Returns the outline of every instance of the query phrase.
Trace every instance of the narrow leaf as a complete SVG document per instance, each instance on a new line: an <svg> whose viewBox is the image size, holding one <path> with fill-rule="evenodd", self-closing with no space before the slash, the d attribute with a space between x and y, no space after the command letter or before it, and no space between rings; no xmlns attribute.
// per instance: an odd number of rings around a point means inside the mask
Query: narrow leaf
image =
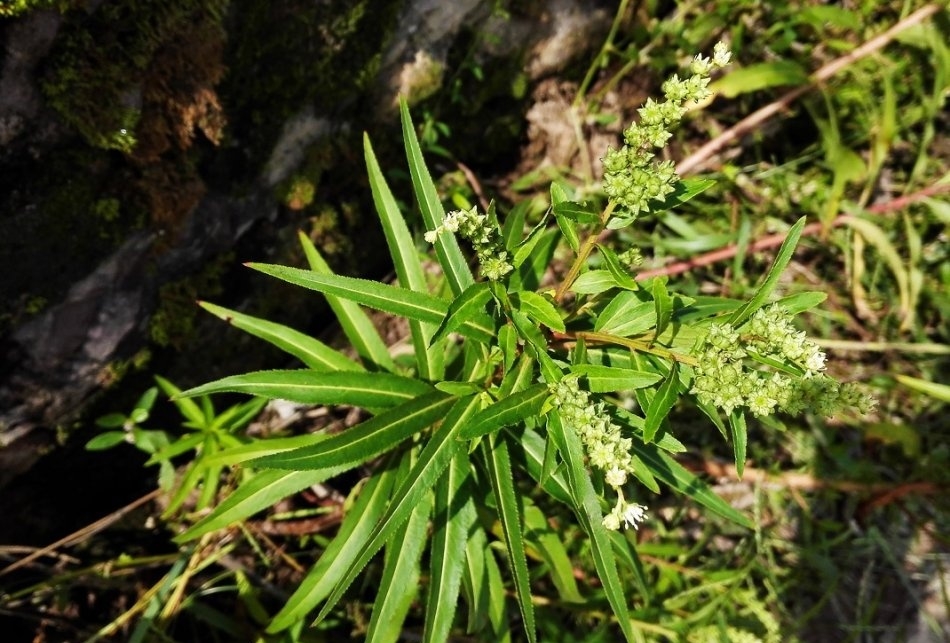
<svg viewBox="0 0 950 643"><path fill-rule="evenodd" d="M621 391L641 388L652 385L660 381L663 377L659 373L616 367L587 364L582 364L571 367L571 371L587 378L589 390L595 393L603 393Z"/></svg>
<svg viewBox="0 0 950 643"><path fill-rule="evenodd" d="M281 631L306 618L307 614L329 595L336 583L343 577L362 546L368 540L377 521L384 511L397 477L397 466L391 465L372 476L358 493L355 503L345 517L336 535L277 615L273 618L267 630L271 633Z"/></svg>
<svg viewBox="0 0 950 643"><path fill-rule="evenodd" d="M778 281L792 257L805 224L805 217L802 217L791 227L774 260L762 284L748 302L735 311L729 318L728 323L734 326L738 326L745 322L754 312L764 305L774 289Z"/></svg>
<svg viewBox="0 0 950 643"><path fill-rule="evenodd" d="M522 291L515 294L513 298L516 306L532 320L554 330L564 332L565 326L557 309L552 302L537 293L529 291Z"/></svg>
<svg viewBox="0 0 950 643"><path fill-rule="evenodd" d="M673 362L669 374L652 399L647 410L643 433L644 441L648 443L652 442L660 426L671 410L679 395L679 383L677 362Z"/></svg>
<svg viewBox="0 0 950 643"><path fill-rule="evenodd" d="M651 444L642 444L636 450L637 454L649 468L653 475L662 482L678 492L690 498L720 516L748 529L753 529L754 525L749 518L735 509L719 496L702 480L684 468L670 456Z"/></svg>
<svg viewBox="0 0 950 643"><path fill-rule="evenodd" d="M341 327L359 356L365 360L391 372L395 367L386 345L366 313L358 305L339 293L323 292L327 301L340 323ZM331 269L308 236L301 232L299 238L311 269L311 274L333 275ZM303 286L314 290L320 290L306 285Z"/></svg>
<svg viewBox="0 0 950 643"><path fill-rule="evenodd" d="M566 467L572 493L573 507L581 525L590 537L591 551L596 569L609 603L628 642L635 640L628 609L626 592L618 574L616 562L608 533L602 523L603 515L600 509L600 502L589 476L584 466L584 452L578 435L572 430L565 429L558 414L552 412L548 417L548 430L557 443Z"/></svg>
<svg viewBox="0 0 950 643"><path fill-rule="evenodd" d="M410 471L401 478L402 482L394 492L386 512L376 525L370 538L361 548L358 557L351 563L345 576L337 583L317 617L318 622L322 620L339 600L345 591L368 562L423 500L456 453L462 451L463 444L458 438L458 430L477 409L477 396L465 399L457 400L446 416L442 426L433 434Z"/></svg>
<svg viewBox="0 0 950 643"><path fill-rule="evenodd" d="M206 302L198 302L201 307L235 327L261 339L298 358L310 369L323 371L342 370L363 370L362 366L322 342L296 330L280 324L261 319Z"/></svg>
<svg viewBox="0 0 950 643"><path fill-rule="evenodd" d="M173 539L179 543L187 542L203 535L229 526L271 506L278 501L301 490L324 481L345 471L348 467L334 467L329 469L301 471L266 471L258 473L252 478L241 485L209 514L183 533Z"/></svg>
<svg viewBox="0 0 950 643"><path fill-rule="evenodd" d="M426 166L406 102L400 99L400 112L404 144L414 191L427 230L435 230L443 221L445 214L435 185ZM458 296L474 283L474 278L454 235L440 235L435 244L437 257L454 295Z"/></svg>
<svg viewBox="0 0 950 643"><path fill-rule="evenodd" d="M399 283L401 287L419 293L428 294L428 287L421 266L416 248L404 219L383 175L370 143L368 135L364 134L364 151L373 200L382 225ZM443 368L443 350L430 351L431 339L436 326L411 319L409 323L412 342L420 375L427 379L441 379Z"/></svg>
<svg viewBox="0 0 950 643"><path fill-rule="evenodd" d="M409 519L395 531L387 543L383 574L380 580L366 639L367 643L397 643L403 633L403 624L417 592L420 573L420 561L423 549L427 542L427 526L432 507L431 494L427 494L412 509Z"/></svg>
<svg viewBox="0 0 950 643"><path fill-rule="evenodd" d="M447 312L440 325L430 341L430 345L441 339L457 329L467 322L476 322L479 318L484 319L486 306L492 298L488 283L480 282L471 285L450 304Z"/></svg>
<svg viewBox="0 0 950 643"><path fill-rule="evenodd" d="M256 467L299 470L308 469L322 469L333 466L343 465L354 466L393 448L399 443L441 419L455 399L441 392L435 391L388 410L318 444L268 456L252 461L251 465Z"/></svg>
<svg viewBox="0 0 950 643"><path fill-rule="evenodd" d="M471 468L467 454L459 448L445 473L435 485L435 511L433 519L434 525L430 550L430 571L423 643L440 643L448 640L456 609L463 570L465 566L465 552L469 533L478 518L473 498L463 489Z"/></svg>
<svg viewBox="0 0 950 643"><path fill-rule="evenodd" d="M531 591L522 530L522 523L513 478L507 443L505 438L495 440L490 446L487 440L482 442L482 452L497 505L498 515L503 531L506 548L524 628L530 643L536 643L536 629Z"/></svg>
<svg viewBox="0 0 950 643"><path fill-rule="evenodd" d="M403 403L433 390L431 386L423 381L387 373L347 372L320 372L308 370L275 371L257 372L227 377L197 387L181 393L181 397L190 397L225 392L244 393L274 399L283 399L301 404L350 405L366 408L381 408Z"/></svg>
<svg viewBox="0 0 950 643"><path fill-rule="evenodd" d="M546 384L537 384L529 388L509 396L481 411L474 416L461 431L459 437L466 440L475 438L496 431L502 427L514 425L529 417L533 417L538 415L545 401L550 395Z"/></svg>
<svg viewBox="0 0 950 643"><path fill-rule="evenodd" d="M448 303L437 297L374 281L336 275L323 275L304 270L267 264L247 264L252 268L291 283L307 288L346 299L380 310L412 319L438 324L448 311ZM494 337L493 326L488 316L475 322L467 322L458 330L463 334L487 343Z"/></svg>

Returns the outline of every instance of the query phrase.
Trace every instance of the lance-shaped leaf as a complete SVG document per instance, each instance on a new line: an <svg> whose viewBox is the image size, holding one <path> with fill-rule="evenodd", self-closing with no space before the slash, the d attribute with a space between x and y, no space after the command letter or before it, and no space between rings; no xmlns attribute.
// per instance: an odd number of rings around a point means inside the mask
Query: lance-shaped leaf
<svg viewBox="0 0 950 643"><path fill-rule="evenodd" d="M598 393L614 392L641 388L655 384L661 380L662 376L658 373L625 368L588 364L579 364L571 367L571 371L585 377L588 382L588 387L591 392Z"/></svg>
<svg viewBox="0 0 950 643"><path fill-rule="evenodd" d="M492 405L481 411L472 418L461 431L459 437L466 440L475 438L497 430L503 427L517 424L526 418L539 415L541 408L550 394L546 384L537 384L522 391L513 394Z"/></svg>
<svg viewBox="0 0 950 643"><path fill-rule="evenodd" d="M630 621L626 593L620 579L609 535L602 523L603 519L599 500L584 464L584 452L578 435L572 430L565 428L558 413L550 413L548 417L548 430L551 437L557 444L566 466L572 493L572 505L581 525L591 538L591 551L596 569L604 591L627 641L636 641Z"/></svg>
<svg viewBox="0 0 950 643"><path fill-rule="evenodd" d="M595 324L595 331L625 337L642 333L654 327L656 323L656 312L652 301L641 301L634 292L624 291L615 296L599 315Z"/></svg>
<svg viewBox="0 0 950 643"><path fill-rule="evenodd" d="M447 312L450 304L434 296L374 281L336 275L324 275L285 266L251 263L249 267L293 284L349 300L378 310L438 325ZM466 322L458 329L460 333L482 342L489 343L494 337L493 325L487 315L477 320Z"/></svg>
<svg viewBox="0 0 950 643"><path fill-rule="evenodd" d="M428 230L435 230L442 222L445 214L435 185L427 168L405 100L400 100L400 112L404 144L414 191L424 221ZM438 261L454 295L458 296L474 283L474 278L454 235L440 235L435 244Z"/></svg>
<svg viewBox="0 0 950 643"><path fill-rule="evenodd" d="M408 289L419 293L428 293L428 287L421 266L416 248L403 217L384 177L370 143L368 135L364 134L364 150L373 200L382 225L397 277L402 288ZM419 372L421 377L432 380L441 379L444 369L444 351L429 349L436 325L410 319L409 323L411 336Z"/></svg>
<svg viewBox="0 0 950 643"><path fill-rule="evenodd" d="M346 575L336 584L317 617L316 622L321 621L330 611L363 568L429 492L455 454L463 450L464 443L458 439L458 430L477 409L477 396L457 400L447 414L441 427L429 439L412 468L402 479L401 483L394 492L386 513L380 518L371 535L349 567Z"/></svg>
<svg viewBox="0 0 950 643"><path fill-rule="evenodd" d="M610 271L601 269L595 269L582 273L574 282L571 286L570 290L578 294L598 294L616 287L621 287L614 276Z"/></svg>
<svg viewBox="0 0 950 643"><path fill-rule="evenodd" d="M462 575L465 565L465 551L470 531L477 518L475 504L465 485L472 466L465 451L460 449L456 452L445 473L435 485L435 499L434 528L431 541L429 583L423 639L423 643L439 643L448 640L457 605Z"/></svg>
<svg viewBox="0 0 950 643"><path fill-rule="evenodd" d="M250 373L228 377L193 388L180 394L181 398L224 392L244 393L274 399L282 399L302 404L349 405L371 408L384 408L407 402L434 389L428 384L420 380L386 373L348 372L321 372L306 370L279 371L275 370Z"/></svg>
<svg viewBox="0 0 950 643"><path fill-rule="evenodd" d="M617 255L610 247L598 244L597 247L604 261L604 263L616 282L617 286L625 290L638 290L639 287Z"/></svg>
<svg viewBox="0 0 950 643"><path fill-rule="evenodd" d="M652 442L659 428L669 413L679 396L679 386L678 367L677 363L673 361L668 376L653 397L648 406L643 431L644 442Z"/></svg>
<svg viewBox="0 0 950 643"><path fill-rule="evenodd" d="M441 419L455 399L438 391L421 396L399 406L390 409L352 428L335 435L315 445L268 456L252 461L251 465L256 467L300 470L307 469L320 469L332 466L359 464L391 449L415 433L424 429Z"/></svg>
<svg viewBox="0 0 950 643"><path fill-rule="evenodd" d="M320 341L289 327L248 315L206 302L198 302L200 306L231 325L263 340L296 357L312 370L325 371L345 370L354 371L364 370L362 366Z"/></svg>
<svg viewBox="0 0 950 643"><path fill-rule="evenodd" d="M745 515L735 509L719 496L702 480L687 470L666 453L660 450L654 444L642 444L635 448L638 457L649 467L651 472L656 478L676 491L688 497L722 517L748 529L753 529L754 525Z"/></svg>
<svg viewBox="0 0 950 643"><path fill-rule="evenodd" d="M432 506L431 494L426 494L412 509L409 519L402 524L388 540L382 575L378 587L366 638L367 643L396 643L402 638L404 621L418 590L421 554L427 542L427 529Z"/></svg>
<svg viewBox="0 0 950 643"><path fill-rule="evenodd" d="M325 291L324 296L337 318L343 331L360 357L387 370L394 370L395 366L384 341L368 316L357 304L347 299ZM307 259L313 273L325 275L333 275L332 270L306 234L300 232L298 236Z"/></svg>
<svg viewBox="0 0 950 643"><path fill-rule="evenodd" d="M534 321L554 330L563 332L565 328L564 322L553 303L539 294L529 291L521 291L513 295L513 302L518 309Z"/></svg>
<svg viewBox="0 0 950 643"><path fill-rule="evenodd" d="M492 445L488 440L482 442L482 453L496 503L514 583L517 600L522 617L524 628L530 643L536 643L536 630L532 598L523 537L522 522L515 489L507 441L504 436L498 436Z"/></svg>
<svg viewBox="0 0 950 643"><path fill-rule="evenodd" d="M258 473L249 480L243 483L208 515L173 540L180 543L195 539L203 535L229 526L271 506L277 501L301 490L324 481L345 471L349 467L333 467L329 469L301 471L266 471Z"/></svg>
<svg viewBox="0 0 950 643"><path fill-rule="evenodd" d="M754 312L764 305L771 294L792 257L805 224L805 217L802 217L791 227L774 260L763 282L749 301L738 309L734 311L727 322L734 326L739 326L752 316Z"/></svg>
<svg viewBox="0 0 950 643"><path fill-rule="evenodd" d="M352 508L346 515L335 537L326 548L317 563L312 567L289 599L268 626L268 632L276 632L286 629L301 620L323 600L344 575L364 544L368 540L377 521L384 512L397 477L398 467L392 464L371 477L359 492Z"/></svg>
<svg viewBox="0 0 950 643"><path fill-rule="evenodd" d="M488 284L484 282L480 282L471 285L450 304L447 312L436 332L430 340L430 345L458 329L466 322L474 322L484 319L486 306L491 301L492 297Z"/></svg>

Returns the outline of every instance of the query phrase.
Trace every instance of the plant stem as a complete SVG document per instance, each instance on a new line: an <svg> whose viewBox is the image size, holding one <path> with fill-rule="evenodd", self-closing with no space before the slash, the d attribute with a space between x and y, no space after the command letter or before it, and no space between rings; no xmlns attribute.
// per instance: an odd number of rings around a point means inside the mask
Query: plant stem
<svg viewBox="0 0 950 643"><path fill-rule="evenodd" d="M576 109L585 99L586 94L591 84L596 73L597 67L602 66L604 62L604 58L613 47L613 42L617 32L625 14L629 0L621 0L609 32L601 48L587 72L579 87L572 106Z"/></svg>
<svg viewBox="0 0 950 643"><path fill-rule="evenodd" d="M556 303L561 303L567 291L579 275L581 269L585 263L598 239L600 234L604 229L616 205L613 201L610 201L602 213L600 223L585 240L580 248L576 257L566 277L556 290L555 299Z"/></svg>

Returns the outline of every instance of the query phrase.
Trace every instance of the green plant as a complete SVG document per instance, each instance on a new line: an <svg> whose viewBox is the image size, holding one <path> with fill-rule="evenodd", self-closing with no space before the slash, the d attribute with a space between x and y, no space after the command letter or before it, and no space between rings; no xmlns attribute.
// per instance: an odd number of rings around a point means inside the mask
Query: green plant
<svg viewBox="0 0 950 643"><path fill-rule="evenodd" d="M214 461L219 452L248 443L250 438L238 435L259 414L268 399L256 398L234 405L218 414L209 396L202 396L196 401L189 399L175 399L174 403L182 417L181 427L188 431L179 436L162 429L147 429L143 426L149 419L160 388L168 396L178 395L182 391L166 379L156 376L157 387L150 388L139 399L129 414L113 413L100 417L96 422L97 426L106 430L87 442L86 448L93 451L107 449L127 442L151 456L146 464L159 466L159 487L170 494L166 515L171 515L179 511L192 492L199 492L195 509L205 509L215 500L219 490L223 465ZM176 488L175 468L172 459L193 452Z"/></svg>
<svg viewBox="0 0 950 643"><path fill-rule="evenodd" d="M310 270L251 263L252 269L325 294L353 348L355 359L288 327L209 304L205 309L299 358L307 368L236 375L186 391L176 399L235 391L307 404L358 406L372 417L345 431L249 442L216 454L216 465L242 465L247 474L231 495L177 538L181 543L202 537L264 509L285 496L360 466L366 476L335 537L269 626L271 633L298 627L316 609L318 623L331 615L353 582L384 549L367 641L396 641L420 587L426 585L423 640L445 641L455 625L459 594L467 607L467 630L491 641L511 638L501 569L506 563L526 638L538 640L533 587L549 581L562 604L608 603L614 617L594 616L600 628L619 627L627 640L642 640L627 588L637 586L643 600L651 594L630 528L651 519L640 499L664 485L743 528L754 524L671 457L686 448L674 436L668 416L681 399L694 403L733 444L737 469L742 472L747 444L746 412L765 417L781 409L800 412L808 402L827 412L865 397L823 375L824 355L789 323L792 316L820 304L823 293L798 293L768 305L802 231L804 219L792 225L766 276L748 301L678 295L663 278L638 281L628 267L635 262L598 241L606 231L627 227L646 214L674 209L711 186L712 180L679 180L669 163L654 160L689 102L703 99L711 70L728 62L728 52L719 46L712 61L697 56L688 79L673 78L664 85L665 102L649 102L625 134L626 145L605 155L605 202L573 200L570 186L552 184L549 210L535 226L526 226L527 203L513 207L500 225L493 206L484 214L471 207L445 214L424 161L406 104L401 107L404 141L414 190L445 281L433 290L421 266L420 253L366 137L365 151L372 192L400 285L334 275L309 239L300 235ZM360 305L408 319L413 358L394 359ZM558 533L583 533L598 583L580 589L570 563L572 542ZM555 284L546 282L557 250L564 245L574 258ZM483 280L476 279L453 233L465 237L473 247ZM755 617L770 632L775 625L765 617Z"/></svg>

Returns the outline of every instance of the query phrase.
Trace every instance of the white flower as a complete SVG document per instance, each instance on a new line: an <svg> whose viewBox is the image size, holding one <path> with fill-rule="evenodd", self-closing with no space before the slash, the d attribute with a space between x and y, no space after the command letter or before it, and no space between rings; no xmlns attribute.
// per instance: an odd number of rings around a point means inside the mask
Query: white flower
<svg viewBox="0 0 950 643"><path fill-rule="evenodd" d="M626 505L621 516L627 527L632 527L636 530L640 523L644 521L647 517L647 507L636 503L631 503Z"/></svg>
<svg viewBox="0 0 950 643"><path fill-rule="evenodd" d="M427 243L434 244L438 238L438 233L437 229L432 231L427 231L424 236L424 238Z"/></svg>
<svg viewBox="0 0 950 643"><path fill-rule="evenodd" d="M719 67L723 67L729 64L731 60L731 52L726 44L720 41L714 46L713 57L713 64Z"/></svg>
<svg viewBox="0 0 950 643"><path fill-rule="evenodd" d="M603 523L606 529L615 530L619 529L622 522L627 527L638 528L639 524L647 519L647 507L636 503L627 503L621 494L616 504L612 511L604 518Z"/></svg>

